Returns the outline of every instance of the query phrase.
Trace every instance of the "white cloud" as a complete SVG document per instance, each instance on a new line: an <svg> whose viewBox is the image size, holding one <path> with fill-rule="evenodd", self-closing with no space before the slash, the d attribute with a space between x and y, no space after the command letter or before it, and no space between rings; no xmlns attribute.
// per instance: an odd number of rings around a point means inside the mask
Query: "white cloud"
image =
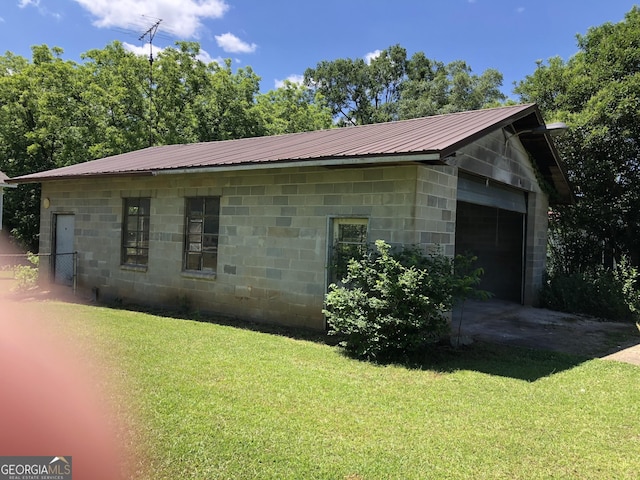
<svg viewBox="0 0 640 480"><path fill-rule="evenodd" d="M201 49L199 53L196 58L200 60L204 63L208 65L209 63L214 62L220 65L224 65L224 59L220 57L217 57L213 58L209 53L204 50Z"/></svg>
<svg viewBox="0 0 640 480"><path fill-rule="evenodd" d="M19 8L24 8L28 6L30 6L39 7L40 1L41 0L19 0L18 5Z"/></svg>
<svg viewBox="0 0 640 480"><path fill-rule="evenodd" d="M255 51L258 46L254 43L248 43L243 41L234 35L230 33L226 33L224 34L215 36L216 41L219 47L222 48L225 52L234 53L251 53Z"/></svg>
<svg viewBox="0 0 640 480"><path fill-rule="evenodd" d="M146 45L137 46L123 41L123 46L125 50L132 52L137 55L142 56L148 57L150 52L148 44ZM163 51L163 48L158 47L154 46L153 50L154 58L159 53Z"/></svg>
<svg viewBox="0 0 640 480"><path fill-rule="evenodd" d="M368 64L370 64L372 60L376 58L381 54L381 49L380 51L379 49L372 52L368 53L364 56L365 62Z"/></svg>
<svg viewBox="0 0 640 480"><path fill-rule="evenodd" d="M524 12L525 11L525 7L521 6L516 9L516 12L519 14Z"/></svg>
<svg viewBox="0 0 640 480"><path fill-rule="evenodd" d="M142 17L144 16L156 19L162 19L161 29L169 30L173 35L184 38L192 38L196 37L204 19L223 17L229 7L224 0L73 0L95 17L93 24L99 28L121 27L130 29L132 25L136 26L144 24ZM20 0L24 2L31 2L40 0ZM147 22L149 28L152 22Z"/></svg>
<svg viewBox="0 0 640 480"><path fill-rule="evenodd" d="M19 0L18 5L19 8L33 7L36 8L39 14L45 16L50 16L58 20L62 19L62 14L55 12L51 11L45 7L40 5L40 0Z"/></svg>
<svg viewBox="0 0 640 480"><path fill-rule="evenodd" d="M148 44L141 46L134 45L126 42L123 42L124 49L137 55L147 57L148 59L149 53L149 48ZM206 64L213 62L220 64L224 63L223 59L219 57L213 58L206 50L200 49L199 53L196 58ZM154 58L165 49L158 47L154 46L153 50Z"/></svg>
<svg viewBox="0 0 640 480"><path fill-rule="evenodd" d="M284 83L286 79L287 80L295 84L297 84L302 85L304 81L304 77L303 75L295 74L291 74L293 75L289 75L285 80L283 80L276 79L274 82L275 88L280 88L284 86Z"/></svg>

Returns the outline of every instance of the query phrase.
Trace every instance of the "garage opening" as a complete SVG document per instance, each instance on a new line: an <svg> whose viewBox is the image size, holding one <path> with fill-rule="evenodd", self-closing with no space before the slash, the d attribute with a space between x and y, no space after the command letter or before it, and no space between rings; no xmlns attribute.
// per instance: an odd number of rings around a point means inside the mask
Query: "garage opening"
<svg viewBox="0 0 640 480"><path fill-rule="evenodd" d="M476 265L483 268L485 272L480 285L481 289L489 291L497 298L521 303L523 299L524 249L526 206L526 197L524 192L489 183L485 180L461 176L458 182L458 194L456 228L456 254L470 253L478 257Z"/></svg>

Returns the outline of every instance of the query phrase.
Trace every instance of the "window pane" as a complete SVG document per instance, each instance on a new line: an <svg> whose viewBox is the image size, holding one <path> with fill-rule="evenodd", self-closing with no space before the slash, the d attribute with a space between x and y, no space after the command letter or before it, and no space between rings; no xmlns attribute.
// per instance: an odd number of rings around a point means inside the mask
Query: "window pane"
<svg viewBox="0 0 640 480"><path fill-rule="evenodd" d="M205 214L208 215L213 215L218 216L220 199L217 197L209 197L205 199Z"/></svg>
<svg viewBox="0 0 640 480"><path fill-rule="evenodd" d="M217 261L220 197L199 197L187 199L185 243L185 263L184 268L188 270L202 270L215 271Z"/></svg>
<svg viewBox="0 0 640 480"><path fill-rule="evenodd" d="M332 255L331 281L335 282L340 280L346 276L347 272L347 266L351 258L358 258L367 252L367 223L366 219L355 219L335 219L333 224L334 232L333 242L331 255Z"/></svg>
<svg viewBox="0 0 640 480"><path fill-rule="evenodd" d="M202 231L202 226L203 226L202 222L195 221L191 221L189 224L189 233L201 233Z"/></svg>
<svg viewBox="0 0 640 480"><path fill-rule="evenodd" d="M189 270L200 270L200 260L201 256L198 254L188 254L187 257L186 264L187 262L186 268Z"/></svg>
<svg viewBox="0 0 640 480"><path fill-rule="evenodd" d="M203 269L215 270L216 269L217 261L217 253L204 253L202 258L203 260Z"/></svg>
<svg viewBox="0 0 640 480"><path fill-rule="evenodd" d="M366 242L367 226L360 224L340 224L339 227L339 236L338 234L339 241L346 242L353 242L362 243Z"/></svg>
<svg viewBox="0 0 640 480"><path fill-rule="evenodd" d="M188 210L187 214L192 218L197 217L201 217L203 214L203 203L202 199L198 198L193 198L188 200Z"/></svg>
<svg viewBox="0 0 640 480"><path fill-rule="evenodd" d="M144 215L148 217L150 214L150 199L146 198L143 198L139 199L139 215Z"/></svg>
<svg viewBox="0 0 640 480"><path fill-rule="evenodd" d="M217 234L219 230L219 217L217 216L206 216L205 219L204 228L204 232L209 233L215 233Z"/></svg>
<svg viewBox="0 0 640 480"><path fill-rule="evenodd" d="M149 230L150 224L149 220L150 204L150 198L129 198L124 200L122 231L122 256L121 261L123 264L144 265L148 263Z"/></svg>
<svg viewBox="0 0 640 480"><path fill-rule="evenodd" d="M128 232L133 232L137 231L138 224L138 220L136 216L129 216L127 220L126 227Z"/></svg>
<svg viewBox="0 0 640 480"><path fill-rule="evenodd" d="M213 249L217 250L218 240L218 235L209 235L205 234L204 236L203 234L203 248L209 250Z"/></svg>

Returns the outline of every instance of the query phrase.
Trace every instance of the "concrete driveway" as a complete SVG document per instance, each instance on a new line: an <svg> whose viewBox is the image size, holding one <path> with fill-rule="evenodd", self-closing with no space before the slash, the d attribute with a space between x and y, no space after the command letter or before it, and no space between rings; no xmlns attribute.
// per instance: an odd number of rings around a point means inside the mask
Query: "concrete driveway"
<svg viewBox="0 0 640 480"><path fill-rule="evenodd" d="M524 306L514 303L500 300L478 301L470 301L454 309L452 320L452 336L457 336L459 332L462 339L469 338L475 340L538 349L543 349L596 358L620 361L640 365L640 331L634 323L602 322L595 318Z"/></svg>

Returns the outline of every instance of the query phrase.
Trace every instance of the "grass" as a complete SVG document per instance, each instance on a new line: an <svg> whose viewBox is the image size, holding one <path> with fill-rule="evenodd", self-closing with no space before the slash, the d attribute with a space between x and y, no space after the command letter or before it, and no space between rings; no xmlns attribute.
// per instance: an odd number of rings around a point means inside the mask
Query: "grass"
<svg viewBox="0 0 640 480"><path fill-rule="evenodd" d="M345 358L338 349L321 343L222 325L95 307L51 302L46 306L48 321L108 367L108 376L123 388L114 389L113 400L123 417L137 412L132 441L148 452L139 466L139 478L264 479L433 479L637 478L640 465L640 367L620 363L479 344L470 349L444 353L417 368L372 365Z"/></svg>

